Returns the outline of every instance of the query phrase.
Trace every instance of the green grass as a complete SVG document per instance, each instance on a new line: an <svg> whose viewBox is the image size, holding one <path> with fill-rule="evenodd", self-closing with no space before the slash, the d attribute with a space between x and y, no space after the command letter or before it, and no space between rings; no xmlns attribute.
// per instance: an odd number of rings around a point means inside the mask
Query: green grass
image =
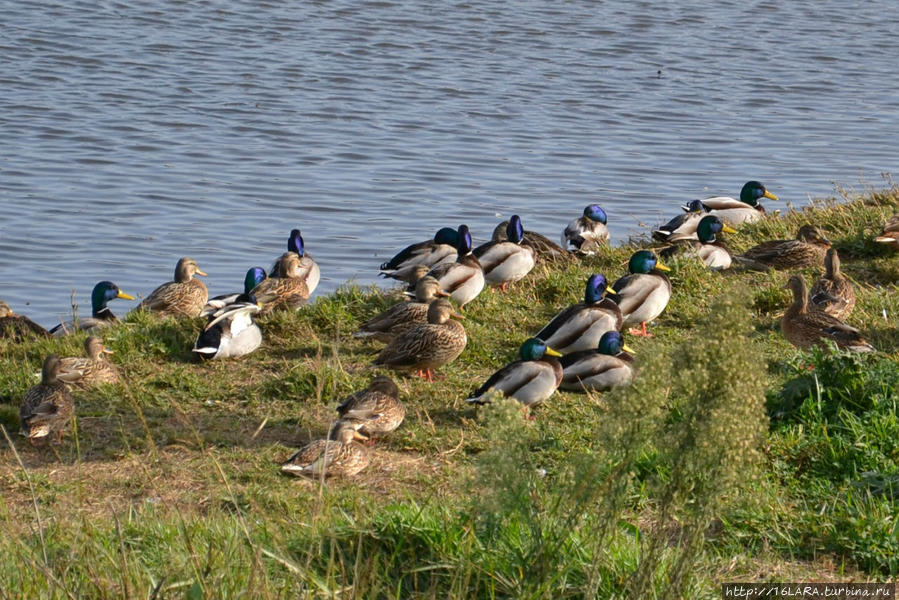
<svg viewBox="0 0 899 600"><path fill-rule="evenodd" d="M35 450L18 435L18 406L46 354L80 355L85 334L15 345L0 339L0 422L6 430L0 475L0 516L7 534L0 542L0 597L94 598L451 598L716 597L721 581L881 580L897 576L897 487L899 483L899 338L897 334L899 256L872 242L886 217L899 211L899 190L892 188L823 201L743 228L726 241L737 252L765 239L789 238L806 221L822 226L841 253L844 271L855 281L859 301L850 319L881 352L868 357L827 350L797 352L779 332L779 315L790 302L785 273L710 272L688 259L671 264L675 296L651 329L655 338L627 340L638 352L639 376L631 388L604 394L557 393L525 421L516 403L502 402L479 409L463 403L469 392L517 354L519 345L566 305L580 300L587 275L601 271L612 281L621 275L638 239L556 271L544 264L505 294L486 291L465 309L469 346L435 383L396 375L408 413L404 426L378 443L371 466L352 481L309 482L280 476L277 465L299 445L326 434L338 400L364 386L376 371L369 366L380 346L350 337L360 323L398 298L349 285L297 312L263 319L264 348L241 361L197 363L189 351L202 322L159 320L141 313L103 334L127 382L76 393L76 420L61 446Z"/></svg>

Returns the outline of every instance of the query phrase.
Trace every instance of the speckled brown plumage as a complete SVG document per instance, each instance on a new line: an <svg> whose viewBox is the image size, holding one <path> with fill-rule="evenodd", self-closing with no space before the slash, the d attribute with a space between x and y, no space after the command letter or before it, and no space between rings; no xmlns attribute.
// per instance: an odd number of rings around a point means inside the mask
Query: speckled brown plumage
<svg viewBox="0 0 899 600"><path fill-rule="evenodd" d="M280 259L278 272L283 276L265 279L254 288L253 292L258 302L262 304L262 313L266 313L276 310L296 310L307 303L310 295L309 289L304 279L308 274L308 270L304 272L299 255L293 252L286 252Z"/></svg>
<svg viewBox="0 0 899 600"><path fill-rule="evenodd" d="M463 318L456 314L448 300L441 298L430 304L428 315L428 323L418 324L392 340L382 351L373 364L399 370L413 370L426 371L430 375L431 370L439 368L455 359L464 349L467 343L467 336L463 326L450 317Z"/></svg>
<svg viewBox="0 0 899 600"><path fill-rule="evenodd" d="M793 291L794 301L785 313L781 321L782 330L787 340L792 344L802 349L808 349L830 339L841 348L862 352L874 351L874 348L863 339L859 331L836 318L822 311L808 309L807 288L805 281L801 276L793 275L785 286Z"/></svg>
<svg viewBox="0 0 899 600"><path fill-rule="evenodd" d="M22 433L33 444L46 441L54 433L57 443L61 442L63 432L74 414L74 401L66 386L59 378L61 362L57 355L48 355L43 363L41 383L30 388L25 394L20 411L20 425Z"/></svg>
<svg viewBox="0 0 899 600"><path fill-rule="evenodd" d="M764 242L749 249L738 259L749 267L765 269L769 268L782 269L789 269L810 266L823 266L826 252L831 245L820 229L811 225L803 225L798 231L796 240L776 240Z"/></svg>
<svg viewBox="0 0 899 600"><path fill-rule="evenodd" d="M44 328L25 316L14 313L5 301L0 300L0 338L6 338L16 342L50 336L49 332Z"/></svg>
<svg viewBox="0 0 899 600"><path fill-rule="evenodd" d="M845 320L851 312L855 304L856 299L853 287L849 280L841 273L839 256L834 248L830 248L827 252L825 259L825 273L823 277L817 280L810 290L810 308L821 310L841 320Z"/></svg>
<svg viewBox="0 0 899 600"><path fill-rule="evenodd" d="M369 385L366 389L355 392L346 398L338 405L337 410L341 418L362 421L359 432L368 436L379 436L395 430L404 420L406 410L399 398L399 390L394 382L388 376L378 376L373 378Z"/></svg>
<svg viewBox="0 0 899 600"><path fill-rule="evenodd" d="M881 234L874 238L877 243L883 243L888 245L895 250L899 250L899 214L897 214L888 219L883 228Z"/></svg>
<svg viewBox="0 0 899 600"><path fill-rule="evenodd" d="M199 316L208 299L208 291L204 283L193 276L196 275L206 276L204 272L200 270L195 260L189 257L182 257L176 265L174 281L168 282L156 288L141 303L137 309L146 309L157 313L163 316L181 316L194 317Z"/></svg>
<svg viewBox="0 0 899 600"><path fill-rule="evenodd" d="M434 277L426 276L417 280L415 292L415 300L396 304L363 323L353 335L358 338L368 338L387 343L416 324L426 323L429 305L438 297L448 295L440 289L439 283Z"/></svg>
<svg viewBox="0 0 899 600"><path fill-rule="evenodd" d="M68 357L61 359L61 369L60 378L67 383L85 387L103 383L115 383L119 381L119 373L115 365L105 359L105 355L111 353L100 338L92 336L86 339L84 345L86 357Z"/></svg>
<svg viewBox="0 0 899 600"><path fill-rule="evenodd" d="M359 423L347 421L338 421L333 425L329 439L316 440L303 447L282 464L281 471L285 474L315 478L320 477L352 477L370 464L371 456L369 450L354 440Z"/></svg>

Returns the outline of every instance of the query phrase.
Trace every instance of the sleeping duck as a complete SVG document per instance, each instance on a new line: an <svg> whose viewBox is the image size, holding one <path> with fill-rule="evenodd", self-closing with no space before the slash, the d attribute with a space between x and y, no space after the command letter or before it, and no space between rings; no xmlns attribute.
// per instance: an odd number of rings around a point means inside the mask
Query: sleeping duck
<svg viewBox="0 0 899 600"><path fill-rule="evenodd" d="M524 232L519 216L514 214L510 219L506 231L507 241L490 241L474 249L473 254L478 260L483 271L485 283L491 286L500 286L504 292L508 284L513 283L521 279L531 271L536 263L536 252L533 246L523 244Z"/></svg>
<svg viewBox="0 0 899 600"><path fill-rule="evenodd" d="M445 227L438 230L433 239L409 245L380 266L381 276L400 280L412 283L418 279L414 274L414 270L417 265L425 265L429 270L439 265L446 263L451 263L457 259L458 232L450 227Z"/></svg>
<svg viewBox="0 0 899 600"><path fill-rule="evenodd" d="M607 216L604 210L597 204L590 204L584 208L582 216L570 222L563 231L561 238L562 247L578 253L590 255L595 253L600 245L608 241L610 236L607 226Z"/></svg>

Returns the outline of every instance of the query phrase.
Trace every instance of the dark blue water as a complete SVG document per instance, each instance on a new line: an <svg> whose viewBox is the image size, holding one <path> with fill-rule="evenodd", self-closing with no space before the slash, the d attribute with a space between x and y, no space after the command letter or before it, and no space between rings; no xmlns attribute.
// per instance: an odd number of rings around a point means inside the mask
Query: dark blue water
<svg viewBox="0 0 899 600"><path fill-rule="evenodd" d="M856 188L882 185L881 173L895 170L899 106L896 70L898 12L893 2L536 2L165 2L0 3L0 296L14 308L48 326L67 313L72 289L84 308L94 282L109 278L133 295L145 294L170 277L178 256L192 255L207 273L212 294L238 289L248 266L268 266L283 249L290 228L301 227L310 253L322 266L322 294L349 280L374 283L379 263L407 244L430 236L439 226L469 223L476 238L485 239L498 221L518 212L526 227L554 237L589 202L605 206L614 238L621 239L673 214L684 200L707 195L736 195L746 179L760 179L780 198L798 205L833 192L835 183Z"/></svg>

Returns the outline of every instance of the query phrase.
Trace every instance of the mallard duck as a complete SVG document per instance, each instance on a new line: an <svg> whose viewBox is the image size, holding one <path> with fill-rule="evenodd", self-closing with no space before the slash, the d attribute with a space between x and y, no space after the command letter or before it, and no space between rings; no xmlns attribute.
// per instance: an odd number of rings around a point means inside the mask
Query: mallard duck
<svg viewBox="0 0 899 600"><path fill-rule="evenodd" d="M299 229L292 229L287 241L287 252L296 254L299 259L299 265L294 271L292 277L302 279L306 285L310 295L313 293L320 281L320 267L305 251L305 247L303 238ZM275 261L270 271L270 277L287 277L280 270L283 255Z"/></svg>
<svg viewBox="0 0 899 600"><path fill-rule="evenodd" d="M875 242L889 244L894 249L899 250L899 213L889 219L886 222L880 235L875 238Z"/></svg>
<svg viewBox="0 0 899 600"><path fill-rule="evenodd" d="M174 281L165 283L153 290L138 306L138 310L143 309L152 311L164 316L178 316L195 317L199 316L208 299L208 291L204 283L194 277L194 275L207 276L205 272L201 271L194 259L189 257L181 257L178 262L175 269Z"/></svg>
<svg viewBox="0 0 899 600"><path fill-rule="evenodd" d="M804 279L798 275L793 275L784 287L792 290L794 299L782 318L781 323L782 330L787 340L792 344L802 349L808 349L827 340L831 340L841 348L862 352L873 352L874 348L862 338L859 331L823 311L808 309L807 287Z"/></svg>
<svg viewBox="0 0 899 600"><path fill-rule="evenodd" d="M438 280L441 288L448 293L459 305L461 309L475 298L483 289L485 284L484 273L478 260L472 253L472 242L470 233L467 225L460 225L458 232L457 258L455 262L441 264L432 269L428 274Z"/></svg>
<svg viewBox="0 0 899 600"><path fill-rule="evenodd" d="M108 326L120 321L108 307L108 301L115 299L135 300L133 296L125 293L114 283L110 281L100 281L94 287L91 294L92 312L91 316L61 323L51 329L50 333L57 337L62 336L77 330L88 330Z"/></svg>
<svg viewBox="0 0 899 600"><path fill-rule="evenodd" d="M607 242L610 236L607 226L607 216L604 210L597 204L590 204L584 208L582 216L571 221L563 231L560 242L561 246L569 250L583 254L594 254L600 245Z"/></svg>
<svg viewBox="0 0 899 600"><path fill-rule="evenodd" d="M448 297L449 295L441 289L438 281L432 277L426 275L416 283L415 301L400 302L363 323L353 336L357 338L370 338L383 342L388 342L417 323L427 323L428 306L438 297Z"/></svg>
<svg viewBox="0 0 899 600"><path fill-rule="evenodd" d="M823 266L826 252L831 245L819 228L809 224L801 226L794 240L776 240L764 242L749 249L741 256L734 257L748 267L761 270L778 269L789 269L810 266Z"/></svg>
<svg viewBox="0 0 899 600"><path fill-rule="evenodd" d="M428 322L415 325L396 337L381 351L374 364L397 370L415 370L424 373L429 381L433 381L433 371L452 361L459 356L467 344L467 336L463 325L450 317L465 318L455 312L448 299L440 298L432 302L428 310Z"/></svg>
<svg viewBox="0 0 899 600"><path fill-rule="evenodd" d="M213 314L229 305L237 303L242 303L250 301L249 295L261 282L268 278L264 269L257 266L249 269L245 275L243 292L239 292L216 296L209 299L201 311L200 316L208 316Z"/></svg>
<svg viewBox="0 0 899 600"><path fill-rule="evenodd" d="M112 350L108 349L101 338L92 335L85 340L84 345L86 357L70 357L62 358L60 362L60 371L59 378L66 383L74 384L80 387L88 387L96 384L107 383L117 383L119 379L119 372L115 365L105 358L105 354L113 354Z"/></svg>
<svg viewBox="0 0 899 600"><path fill-rule="evenodd" d="M207 323L199 335L192 350L204 359L234 358L246 355L257 349L262 344L262 334L260 328L253 321L252 316L261 310L261 306L255 300L252 290L244 302L234 302L209 315Z"/></svg>
<svg viewBox="0 0 899 600"><path fill-rule="evenodd" d="M595 348L603 334L607 331L620 329L623 324L622 314L617 304L604 296L607 292L613 293L605 277L600 274L594 274L587 279L583 302L572 305L558 313L554 318L535 335L549 346L556 349L563 354Z"/></svg>
<svg viewBox="0 0 899 600"><path fill-rule="evenodd" d="M732 263L732 256L726 246L715 237L720 232L733 233L737 232L725 224L715 215L707 215L702 218L697 226L696 235L698 239L682 238L675 234L668 239L675 244L662 250L659 254L661 258L668 259L681 254L688 254L698 257L708 268L721 270L729 268Z"/></svg>
<svg viewBox="0 0 899 600"><path fill-rule="evenodd" d="M841 273L839 256L834 248L828 248L825 258L825 274L813 284L810 293L810 301L814 308L821 310L840 320L844 320L851 312L855 304L856 299L853 287L849 280Z"/></svg>
<svg viewBox="0 0 899 600"><path fill-rule="evenodd" d="M640 323L641 330L630 329L630 334L651 337L646 330L646 322L653 320L663 312L671 297L671 282L663 272L670 270L658 260L654 253L648 250L640 250L633 254L628 265L630 274L619 279L611 286L615 294L610 298L617 303L623 317L624 325Z"/></svg>
<svg viewBox="0 0 899 600"><path fill-rule="evenodd" d="M74 414L74 401L67 387L59 377L61 366L60 358L55 355L48 355L43 362L41 383L32 387L26 392L20 411L20 421L21 431L33 445L44 441L55 432L57 444L61 442L63 432Z"/></svg>
<svg viewBox="0 0 899 600"><path fill-rule="evenodd" d="M371 459L370 451L353 439L358 437L357 429L362 423L345 420L339 420L333 426L328 440L315 440L299 450L281 465L281 472L289 475L315 478L336 476L349 477L356 475L370 463Z"/></svg>
<svg viewBox="0 0 899 600"><path fill-rule="evenodd" d="M665 224L652 232L652 237L657 240L664 242L673 241L673 239L698 239L696 232L699 223L707 211L700 200L694 200L687 205L682 207L685 212L673 218Z"/></svg>
<svg viewBox="0 0 899 600"><path fill-rule="evenodd" d="M35 338L46 337L50 335L48 331L27 317L14 313L9 305L4 301L0 299L0 338L7 338L17 342Z"/></svg>
<svg viewBox="0 0 899 600"><path fill-rule="evenodd" d="M393 380L386 376L375 376L366 389L355 392L343 400L337 407L337 411L341 419L346 419L362 421L362 425L358 430L360 434L371 437L379 436L393 431L398 428L404 419L406 411L404 405L399 399L399 390Z"/></svg>
<svg viewBox="0 0 899 600"><path fill-rule="evenodd" d="M498 392L508 398L514 398L522 404L528 407L535 405L549 398L558 387L562 379L562 366L556 358L562 354L548 347L540 338L530 338L524 342L520 348L520 359L508 364L496 372L465 401L482 404L489 401L491 392Z"/></svg>
<svg viewBox="0 0 899 600"><path fill-rule="evenodd" d="M703 199L702 203L709 213L718 217L728 225L734 227L744 223L753 222L761 219L765 214L765 208L758 202L762 198L767 198L773 200L778 200L777 196L769 192L759 181L749 181L742 187L739 200L729 197L722 196Z"/></svg>
<svg viewBox="0 0 899 600"><path fill-rule="evenodd" d="M292 252L287 252L281 256L278 272L284 275L280 277L270 277L259 283L253 290L257 299L262 305L262 313L268 313L277 309L295 310L305 305L309 298L309 290L302 277L301 260L297 254Z"/></svg>
<svg viewBox="0 0 899 600"><path fill-rule="evenodd" d="M425 265L429 270L441 264L454 262L457 258L458 235L457 231L451 228L445 227L438 230L433 239L409 245L380 266L381 276L392 278L412 283L418 279L412 279L415 265Z"/></svg>
<svg viewBox="0 0 899 600"><path fill-rule="evenodd" d="M624 344L621 334L617 331L607 331L601 338L597 348L567 354L560 359L564 374L559 389L581 391L603 391L630 384L634 375L632 350Z"/></svg>
<svg viewBox="0 0 899 600"><path fill-rule="evenodd" d="M473 253L480 263L484 276L485 284L492 286L500 286L504 292L507 285L521 279L531 271L536 263L536 251L533 246L523 244L524 231L518 215L513 215L509 221L506 233L508 241L490 241L474 249Z"/></svg>
<svg viewBox="0 0 899 600"><path fill-rule="evenodd" d="M556 263L569 263L574 259L573 255L545 236L539 233L528 230L524 230L524 239L522 244L533 247L539 260L543 260ZM498 224L494 230L491 239L494 241L508 241L507 230L510 222L506 220Z"/></svg>

